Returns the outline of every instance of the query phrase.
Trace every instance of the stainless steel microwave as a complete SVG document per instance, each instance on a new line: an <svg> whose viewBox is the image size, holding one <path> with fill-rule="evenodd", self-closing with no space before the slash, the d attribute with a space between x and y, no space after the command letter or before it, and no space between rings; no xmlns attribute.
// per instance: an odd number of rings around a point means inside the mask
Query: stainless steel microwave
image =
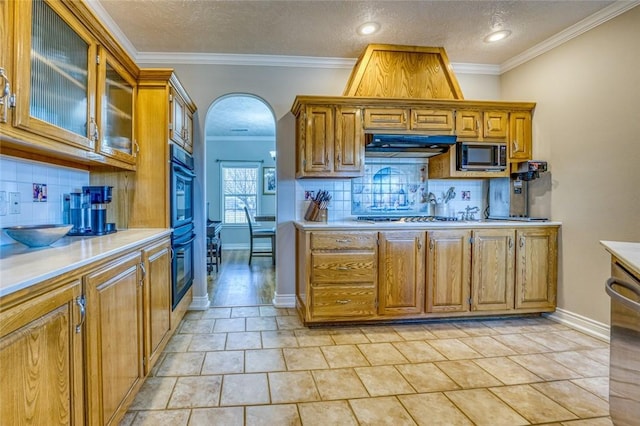
<svg viewBox="0 0 640 426"><path fill-rule="evenodd" d="M481 142L457 142L457 169L461 171L502 171L506 169L507 165L507 147L505 143Z"/></svg>

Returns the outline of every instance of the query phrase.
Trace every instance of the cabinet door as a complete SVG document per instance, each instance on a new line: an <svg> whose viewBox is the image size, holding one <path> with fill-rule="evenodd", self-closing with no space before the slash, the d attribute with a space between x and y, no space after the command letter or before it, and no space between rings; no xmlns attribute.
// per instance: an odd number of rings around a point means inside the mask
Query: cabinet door
<svg viewBox="0 0 640 426"><path fill-rule="evenodd" d="M140 271L141 253L134 253L125 256L90 274L85 277L86 302L87 308L86 359L87 369L90 373L87 379L88 424L108 424L122 416L125 400L131 398L143 378L142 301L142 279Z"/></svg>
<svg viewBox="0 0 640 426"><path fill-rule="evenodd" d="M70 145L88 150L94 150L96 137L95 104L96 72L95 58L97 45L94 38L60 2L48 1L15 1L16 16L21 18L16 22L15 43L16 49L15 90L17 98L14 119L15 126L37 134L51 138Z"/></svg>
<svg viewBox="0 0 640 426"><path fill-rule="evenodd" d="M303 172L312 174L320 172L325 173L333 171L333 167L334 155L333 151L334 143L334 114L333 107L321 106L307 106L305 112L305 124L304 144L302 152L303 156Z"/></svg>
<svg viewBox="0 0 640 426"><path fill-rule="evenodd" d="M134 119L136 100L136 80L103 48L99 48L100 60L98 78L97 106L98 110L98 151L103 154L126 162L135 165L137 150L134 131Z"/></svg>
<svg viewBox="0 0 640 426"><path fill-rule="evenodd" d="M10 101L9 97L13 92L14 77L12 55L13 53L9 47L14 46L13 37L13 33L10 29L13 24L10 20L12 11L14 6L14 2L4 1L0 1L0 46L3 46L0 50L0 87L3 91L0 95L0 129L3 135L5 128L9 128L10 120L10 111L9 107ZM9 93L3 93L8 84Z"/></svg>
<svg viewBox="0 0 640 426"><path fill-rule="evenodd" d="M507 137L509 122L509 113L505 111L485 111L483 114L483 131L484 139L498 140L506 139Z"/></svg>
<svg viewBox="0 0 640 426"><path fill-rule="evenodd" d="M441 134L452 134L454 130L454 117L453 110L424 109L411 109L411 121L410 126L412 130L420 130L437 131Z"/></svg>
<svg viewBox="0 0 640 426"><path fill-rule="evenodd" d="M75 279L43 295L9 309L3 309L0 313L0 365L2 369L2 385L0 389L0 425L28 424L52 425L57 424L82 425L84 408L83 393L82 317L77 304L81 291L81 280Z"/></svg>
<svg viewBox="0 0 640 426"><path fill-rule="evenodd" d="M379 283L379 314L399 314L422 313L424 308L424 248L425 235L424 231L404 231L392 232L380 232Z"/></svg>
<svg viewBox="0 0 640 426"><path fill-rule="evenodd" d="M553 228L534 228L523 230L518 230L516 234L517 238L516 259L516 288L515 305L516 309L521 308L552 308L556 306L557 271L557 230Z"/></svg>
<svg viewBox="0 0 640 426"><path fill-rule="evenodd" d="M185 122L184 123L185 115L185 111L187 108L185 102L175 89L171 87L170 102L171 106L170 109L171 113L170 120L170 131L169 136L171 141L183 147L185 146L184 136Z"/></svg>
<svg viewBox="0 0 640 426"><path fill-rule="evenodd" d="M427 237L429 247L427 257L427 312L464 312L469 310L470 275L471 257L471 247L470 243L471 231L465 230L429 231Z"/></svg>
<svg viewBox="0 0 640 426"><path fill-rule="evenodd" d="M364 128L368 130L383 129L381 130L392 129L397 129L404 130L408 129L408 110L403 108L368 108L364 110Z"/></svg>
<svg viewBox="0 0 640 426"><path fill-rule="evenodd" d="M512 112L510 115L510 129L509 158L513 160L518 160L523 161L532 159L532 128L531 113L526 111L520 112Z"/></svg>
<svg viewBox="0 0 640 426"><path fill-rule="evenodd" d="M358 176L363 173L364 145L364 136L362 127L361 108L355 108L337 107L335 115L336 123L334 151L335 155L335 171L341 175L348 174L354 176Z"/></svg>
<svg viewBox="0 0 640 426"><path fill-rule="evenodd" d="M193 131L194 133L193 124L193 114L191 110L185 105L184 128L184 146L185 150L191 154L193 153Z"/></svg>
<svg viewBox="0 0 640 426"><path fill-rule="evenodd" d="M472 311L495 310L504 310L513 309L514 303L513 298L515 250L514 246L515 236L515 229L490 229L473 231L472 259L472 303L471 307Z"/></svg>
<svg viewBox="0 0 640 426"><path fill-rule="evenodd" d="M479 138L481 135L482 126L481 113L480 111L466 110L457 110L455 118L455 133L458 137L465 138Z"/></svg>
<svg viewBox="0 0 640 426"><path fill-rule="evenodd" d="M143 251L143 255L146 272L144 290L144 317L145 325L144 329L145 343L145 376L149 372L159 356L167 340L170 336L171 300L171 267L170 242L167 241L148 248Z"/></svg>

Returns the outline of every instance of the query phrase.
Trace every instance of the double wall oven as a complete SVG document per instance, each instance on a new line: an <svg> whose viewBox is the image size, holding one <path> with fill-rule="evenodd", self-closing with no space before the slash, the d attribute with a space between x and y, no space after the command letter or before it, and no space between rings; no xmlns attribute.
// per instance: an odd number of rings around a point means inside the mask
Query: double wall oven
<svg viewBox="0 0 640 426"><path fill-rule="evenodd" d="M175 308L193 283L193 277L194 263L193 259L195 234L193 221L194 203L194 183L196 176L194 170L194 161L191 155L176 145L171 144L171 172L170 176L171 184L170 192L171 198L171 225L173 229L172 240L172 307Z"/></svg>

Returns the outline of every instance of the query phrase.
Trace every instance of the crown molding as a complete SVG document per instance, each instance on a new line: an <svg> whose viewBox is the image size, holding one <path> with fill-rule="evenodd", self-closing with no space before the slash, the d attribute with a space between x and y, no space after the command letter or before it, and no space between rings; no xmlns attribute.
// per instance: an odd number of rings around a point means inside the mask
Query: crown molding
<svg viewBox="0 0 640 426"><path fill-rule="evenodd" d="M352 69L357 59L347 58L271 55L239 54L199 53L161 52L141 52L137 54L136 62L141 63L167 63L223 65L260 66L329 68Z"/></svg>
<svg viewBox="0 0 640 426"><path fill-rule="evenodd" d="M84 0L88 6L100 20L103 24L114 36L114 37L131 57L137 62L137 58L139 54L137 50L117 24L99 2L95 0Z"/></svg>
<svg viewBox="0 0 640 426"><path fill-rule="evenodd" d="M640 4L640 0L619 0L607 7L560 32L548 39L538 44L518 55L504 62L500 66L500 75L539 56L604 23L624 13Z"/></svg>
<svg viewBox="0 0 640 426"><path fill-rule="evenodd" d="M501 75L500 65L483 64L463 63L451 63L451 65L456 74L472 74L495 75Z"/></svg>

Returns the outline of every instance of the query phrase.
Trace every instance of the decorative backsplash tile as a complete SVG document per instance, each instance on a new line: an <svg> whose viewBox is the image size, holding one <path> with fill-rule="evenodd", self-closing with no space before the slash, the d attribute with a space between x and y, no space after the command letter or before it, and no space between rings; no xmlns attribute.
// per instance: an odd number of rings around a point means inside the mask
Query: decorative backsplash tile
<svg viewBox="0 0 640 426"><path fill-rule="evenodd" d="M0 228L10 226L21 225L58 224L63 222L63 194L75 191L79 191L81 187L89 185L89 172L81 170L5 156L0 156L0 194L4 193L0 200ZM16 243L2 232L0 238L0 245ZM10 204L12 200L17 200L15 205Z"/></svg>

